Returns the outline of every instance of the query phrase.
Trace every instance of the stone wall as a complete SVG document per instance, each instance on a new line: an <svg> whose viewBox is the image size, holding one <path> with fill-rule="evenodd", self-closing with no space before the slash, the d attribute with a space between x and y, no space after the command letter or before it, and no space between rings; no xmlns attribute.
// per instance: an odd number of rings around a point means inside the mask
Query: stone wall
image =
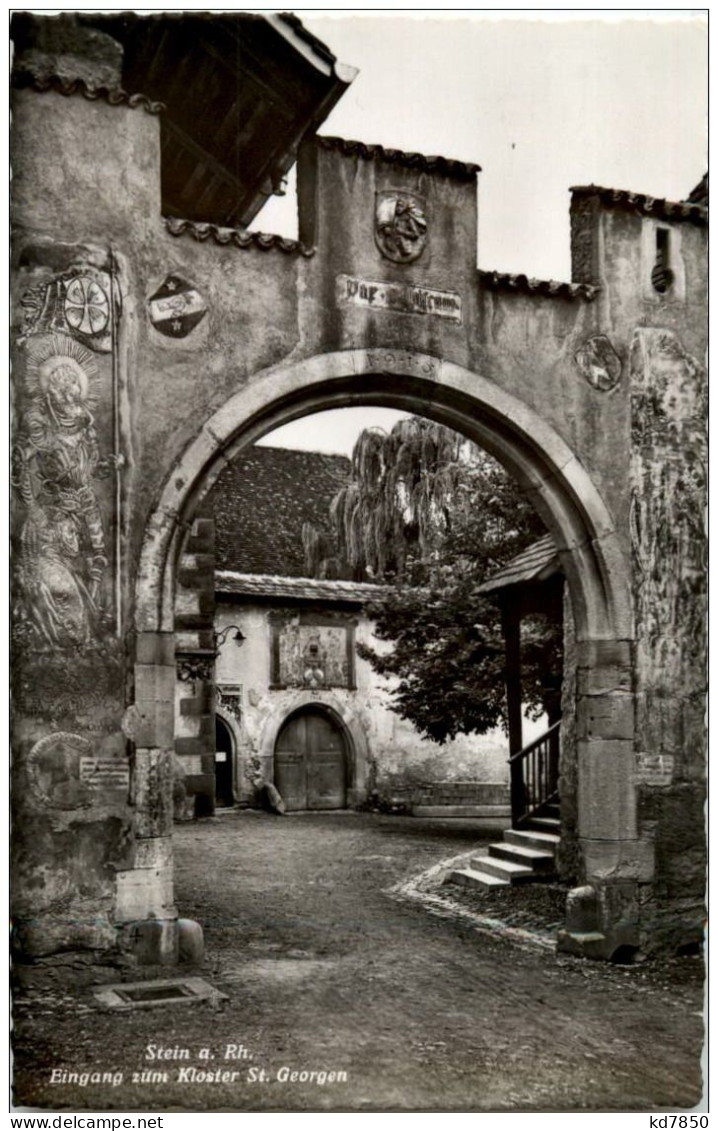
<svg viewBox="0 0 718 1131"><path fill-rule="evenodd" d="M581 861L578 837L578 746L576 708L577 686L577 649L574 617L569 594L564 587L563 608L563 647L564 661L561 700L559 787L561 822L561 838L556 854L559 873L564 882L573 884L581 879Z"/></svg>
<svg viewBox="0 0 718 1131"><path fill-rule="evenodd" d="M175 600L175 652L177 663L177 677L175 687L175 813L180 818L196 815L209 816L214 810L215 700L213 670L215 597L214 592L215 530L212 518L196 518L188 534L180 557Z"/></svg>
<svg viewBox="0 0 718 1131"><path fill-rule="evenodd" d="M649 948L690 937L691 929L699 939L706 885L705 816L707 594L706 524L706 372L700 361L689 353L678 334L673 330L640 328L634 336L631 353L632 434L631 521L636 619L636 774L639 821L655 843L655 870L652 887L642 894L645 944Z"/></svg>

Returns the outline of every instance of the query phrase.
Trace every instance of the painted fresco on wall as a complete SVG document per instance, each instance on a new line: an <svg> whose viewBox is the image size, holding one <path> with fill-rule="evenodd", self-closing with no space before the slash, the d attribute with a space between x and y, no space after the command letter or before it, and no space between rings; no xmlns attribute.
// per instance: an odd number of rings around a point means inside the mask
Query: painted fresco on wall
<svg viewBox="0 0 718 1131"><path fill-rule="evenodd" d="M273 624L274 635L272 685L282 687L317 689L329 687L349 688L354 686L352 625L345 623L305 623L298 617L281 620Z"/></svg>
<svg viewBox="0 0 718 1131"><path fill-rule="evenodd" d="M119 306L109 273L83 264L29 287L23 294L24 323L16 344L15 384L17 404L12 453L14 564L13 637L24 653L77 651L95 648L118 630L118 562L114 535L119 521L119 478L124 461L117 449L117 389L112 346Z"/></svg>
<svg viewBox="0 0 718 1131"><path fill-rule="evenodd" d="M26 406L21 415L13 449L13 482L21 516L16 576L17 588L16 627L25 644L38 650L84 646L99 638L112 619L103 585L108 565L108 538L97 489L98 480L112 473L113 461L109 455L101 455L95 423L94 397L98 376L93 357L82 345L63 335L33 337L26 350L25 381Z"/></svg>
<svg viewBox="0 0 718 1131"><path fill-rule="evenodd" d="M706 624L706 384L705 371L672 331L644 327L636 332L631 353L632 401L632 480L631 535L634 563L638 671L637 724L639 747L653 753L674 753L684 758L699 758L704 742L704 716ZM665 745L676 735L683 736L673 751ZM675 687L675 697L666 696L665 687ZM668 718L672 712L680 715L680 722Z"/></svg>
<svg viewBox="0 0 718 1131"><path fill-rule="evenodd" d="M113 334L113 317L119 314L119 294L113 286L111 273L82 263L48 280L27 289L21 299L24 315L24 324L19 343L24 342L28 336L53 332L68 333L93 351L107 353L112 352Z"/></svg>
<svg viewBox="0 0 718 1131"><path fill-rule="evenodd" d="M598 333L585 341L575 354L575 360L579 370L591 386L601 391L609 391L617 385L621 376L622 364L620 359L607 336Z"/></svg>

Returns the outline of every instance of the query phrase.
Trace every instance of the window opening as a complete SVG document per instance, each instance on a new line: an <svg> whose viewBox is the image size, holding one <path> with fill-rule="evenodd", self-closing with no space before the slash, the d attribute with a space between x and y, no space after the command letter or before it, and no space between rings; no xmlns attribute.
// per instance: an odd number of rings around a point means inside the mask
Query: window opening
<svg viewBox="0 0 718 1131"><path fill-rule="evenodd" d="M664 294L669 290L674 277L669 265L670 259L670 250L669 245L670 233L668 229L658 228L656 232L656 261L651 274L651 281L654 288L659 294Z"/></svg>

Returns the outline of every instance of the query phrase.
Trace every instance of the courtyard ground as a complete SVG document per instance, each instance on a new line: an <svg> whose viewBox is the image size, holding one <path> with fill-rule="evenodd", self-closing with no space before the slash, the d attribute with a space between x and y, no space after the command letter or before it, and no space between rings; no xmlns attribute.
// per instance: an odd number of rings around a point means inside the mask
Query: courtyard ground
<svg viewBox="0 0 718 1131"><path fill-rule="evenodd" d="M551 945L552 917L560 908L560 890L524 897L520 889L499 907L454 899L454 888L440 885L439 863L496 838L471 822L430 820L356 813L294 814L283 818L253 811L234 812L176 828L176 899L182 914L205 924L206 958L201 969L114 968L88 965L68 955L49 966L18 968L15 1015L15 1104L22 1108L76 1111L514 1111L676 1111L700 1103L703 989L701 959L696 956L631 966L610 966L556 955ZM186 974L200 974L229 997L217 1005L170 1006L119 1014L101 1010L90 995L93 984ZM50 1083L63 1071L114 1073L114 1083ZM159 1048L182 1051L180 1059L159 1060ZM303 1081L291 1073L340 1074ZM216 1069L235 1073L235 1079L215 1082ZM168 1077L158 1083L148 1072Z"/></svg>

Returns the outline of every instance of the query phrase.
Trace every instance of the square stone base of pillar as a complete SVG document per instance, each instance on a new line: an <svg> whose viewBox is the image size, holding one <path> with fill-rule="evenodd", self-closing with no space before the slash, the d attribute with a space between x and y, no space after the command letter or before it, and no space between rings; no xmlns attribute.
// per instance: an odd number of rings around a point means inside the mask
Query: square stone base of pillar
<svg viewBox="0 0 718 1131"><path fill-rule="evenodd" d="M623 882L600 886L585 885L573 889L567 894L566 927L558 932L557 950L561 953L621 963L635 962L639 952L640 941L636 885Z"/></svg>

